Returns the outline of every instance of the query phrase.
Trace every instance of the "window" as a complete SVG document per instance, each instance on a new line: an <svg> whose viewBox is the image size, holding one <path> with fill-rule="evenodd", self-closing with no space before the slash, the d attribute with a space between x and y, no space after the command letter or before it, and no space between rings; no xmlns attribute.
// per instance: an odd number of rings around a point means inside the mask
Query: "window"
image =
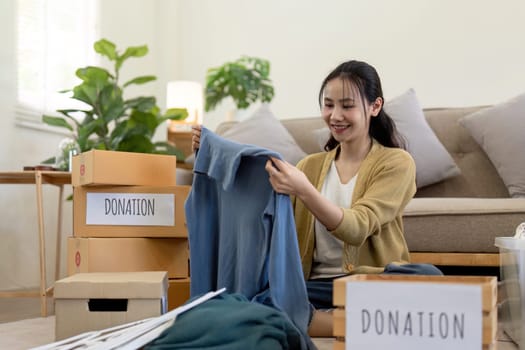
<svg viewBox="0 0 525 350"><path fill-rule="evenodd" d="M19 122L26 123L40 122L43 113L56 114L55 109L75 108L82 107L78 101L71 99L69 94L59 92L70 89L80 82L75 75L75 70L80 67L97 64L97 56L93 49L93 44L97 39L98 33L96 20L97 6L97 1L91 0L17 0L17 118Z"/></svg>

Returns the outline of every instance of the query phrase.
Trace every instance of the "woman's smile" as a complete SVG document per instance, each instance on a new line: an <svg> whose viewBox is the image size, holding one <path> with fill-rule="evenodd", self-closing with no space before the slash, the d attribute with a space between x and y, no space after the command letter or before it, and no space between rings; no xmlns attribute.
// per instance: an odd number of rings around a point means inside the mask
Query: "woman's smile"
<svg viewBox="0 0 525 350"><path fill-rule="evenodd" d="M350 125L346 124L343 125L339 124L331 124L330 127L335 134L341 134L343 133L350 128Z"/></svg>

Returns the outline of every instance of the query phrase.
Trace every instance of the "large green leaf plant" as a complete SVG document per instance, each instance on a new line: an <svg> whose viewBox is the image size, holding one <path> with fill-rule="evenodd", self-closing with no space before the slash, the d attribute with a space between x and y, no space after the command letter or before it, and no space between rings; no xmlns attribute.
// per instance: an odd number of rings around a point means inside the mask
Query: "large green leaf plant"
<svg viewBox="0 0 525 350"><path fill-rule="evenodd" d="M168 120L182 120L188 116L186 109L169 109L163 114L157 104L154 96L142 96L125 99L123 90L131 85L140 85L156 80L156 76L148 75L136 77L120 85L119 79L122 66L125 61L132 57L144 57L148 52L147 45L127 47L123 53L118 52L115 44L104 38L94 43L94 50L114 63L113 72L101 67L89 66L76 70L76 76L81 79L81 83L70 90L64 90L63 93L72 93L72 98L85 103L88 107L84 109L60 109L56 111L63 116L43 115L43 122L49 125L66 129L70 131L77 145L80 152L96 149L145 153L172 154L183 160L184 154L178 149L168 142L153 142L152 138L158 126ZM55 162L55 156L43 162L48 164Z"/></svg>
<svg viewBox="0 0 525 350"><path fill-rule="evenodd" d="M238 59L231 62L227 62L220 66L208 69L206 76L205 99L205 110L208 111L214 110L224 99L231 98L235 104L237 109L246 109L253 103L258 101L263 102L271 102L274 96L274 90L272 81L269 77L270 71L270 63L268 60L256 57L246 56L242 56Z"/></svg>

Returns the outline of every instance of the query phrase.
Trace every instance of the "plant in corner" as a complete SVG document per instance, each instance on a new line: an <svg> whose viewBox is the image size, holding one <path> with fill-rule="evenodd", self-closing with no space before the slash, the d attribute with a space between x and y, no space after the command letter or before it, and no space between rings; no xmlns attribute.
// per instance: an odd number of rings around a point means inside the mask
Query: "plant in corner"
<svg viewBox="0 0 525 350"><path fill-rule="evenodd" d="M271 102L274 96L274 90L272 82L269 78L270 68L270 64L268 60L255 57L244 56L232 62L227 62L221 66L208 69L206 76L205 99L205 110L210 111L216 108L219 103L224 99L231 97L236 105L237 109L246 109L253 103L258 101L265 102Z"/></svg>
<svg viewBox="0 0 525 350"><path fill-rule="evenodd" d="M158 126L167 120L180 120L186 118L188 113L185 109L169 109L163 114L157 104L154 96L142 96L125 99L124 94L125 88L131 85L144 84L155 80L156 76L148 75L136 77L122 84L119 81L121 67L126 60L132 57L144 57L148 52L147 45L127 47L123 53L118 52L115 44L105 39L101 39L94 44L94 50L114 63L114 70L111 72L101 67L89 66L76 70L76 76L81 79L81 83L70 90L65 90L61 92L72 93L72 98L85 103L89 107L85 109L61 109L56 111L63 116L43 115L43 122L49 125L68 129L79 151L83 152L93 149L148 153L171 154L184 159L183 153L168 142L153 142L152 138ZM55 163L56 159L52 157L42 163L48 164ZM68 164L62 165L67 169Z"/></svg>

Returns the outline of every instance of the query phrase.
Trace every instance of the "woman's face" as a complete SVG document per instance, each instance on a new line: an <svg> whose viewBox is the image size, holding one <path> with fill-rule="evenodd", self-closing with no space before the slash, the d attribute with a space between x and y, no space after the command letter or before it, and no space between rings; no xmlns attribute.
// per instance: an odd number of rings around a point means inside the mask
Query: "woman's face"
<svg viewBox="0 0 525 350"><path fill-rule="evenodd" d="M378 115L380 108L375 110L373 105L369 104L364 98L364 104L357 88L348 81L341 78L336 78L329 81L324 88L321 112L322 117L336 141L341 143L346 142L351 142L363 139L368 139L368 132L371 117Z"/></svg>

